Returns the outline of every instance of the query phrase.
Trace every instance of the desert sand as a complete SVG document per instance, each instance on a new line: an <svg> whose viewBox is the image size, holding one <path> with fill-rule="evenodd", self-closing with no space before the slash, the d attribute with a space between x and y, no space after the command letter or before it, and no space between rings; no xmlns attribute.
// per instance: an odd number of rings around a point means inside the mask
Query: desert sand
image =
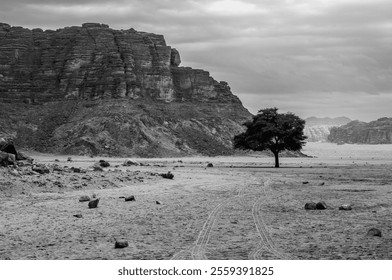
<svg viewBox="0 0 392 280"><path fill-rule="evenodd" d="M123 158L105 158L111 165L102 171L93 171L91 167L102 158L96 158L72 156L72 162L67 161L67 156L30 153L37 163L82 168L86 173L52 171L48 174L27 174L31 167L22 167L18 173L12 173L6 168L0 168L0 259L136 259L140 260L151 259L287 259L392 259L391 211L392 203L392 145L367 146L363 145L338 145L322 143L308 143L303 152L313 158L281 158L281 168L273 168L273 158L256 155L245 157L208 157L151 159L134 159L144 166L122 166ZM84 195L100 198L98 208L90 209L87 202L79 202L79 198ZM324 210L304 210L304 204L323 201L329 206ZM115 250L115 240L128 240L129 247ZM366 235L370 228L381 229L382 237ZM166 179L158 175L170 171L174 174L174 179ZM352 210L347 211L339 210L342 204L351 204ZM135 201L124 201L125 196L135 195ZM209 162L214 167L206 167Z"/></svg>

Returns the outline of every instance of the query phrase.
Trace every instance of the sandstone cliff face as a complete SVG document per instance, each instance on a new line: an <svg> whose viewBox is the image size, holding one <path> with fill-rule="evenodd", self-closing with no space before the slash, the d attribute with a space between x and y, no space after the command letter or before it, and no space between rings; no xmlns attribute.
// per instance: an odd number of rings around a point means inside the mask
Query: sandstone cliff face
<svg viewBox="0 0 392 280"><path fill-rule="evenodd" d="M354 121L347 124L338 128L333 128L328 138L329 142L340 143L345 143L368 144L392 144L392 118L381 118L377 120L367 123L366 122Z"/></svg>
<svg viewBox="0 0 392 280"><path fill-rule="evenodd" d="M214 81L207 71L180 66L181 60L179 52L167 45L163 36L134 30L113 30L106 24L86 23L81 26L61 28L55 31L36 29L31 30L0 23L0 134L12 135L23 146L28 146L42 151L75 153L145 155L150 156L180 154L223 154L231 151L231 138L242 129L241 124L251 116L231 90L227 83ZM209 148L201 142L213 142L218 147L216 153Z"/></svg>
<svg viewBox="0 0 392 280"><path fill-rule="evenodd" d="M304 133L308 138L307 141L314 142L326 142L332 128L341 126L351 121L350 119L345 117L331 118L324 118L310 117L305 120L306 122Z"/></svg>

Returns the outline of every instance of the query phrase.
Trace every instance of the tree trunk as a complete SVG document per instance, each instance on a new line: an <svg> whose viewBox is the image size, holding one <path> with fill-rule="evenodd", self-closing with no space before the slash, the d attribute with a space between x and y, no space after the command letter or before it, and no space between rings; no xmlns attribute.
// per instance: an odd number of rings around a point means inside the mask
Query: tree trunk
<svg viewBox="0 0 392 280"><path fill-rule="evenodd" d="M275 168L279 168L279 152L272 152L274 153L275 161Z"/></svg>

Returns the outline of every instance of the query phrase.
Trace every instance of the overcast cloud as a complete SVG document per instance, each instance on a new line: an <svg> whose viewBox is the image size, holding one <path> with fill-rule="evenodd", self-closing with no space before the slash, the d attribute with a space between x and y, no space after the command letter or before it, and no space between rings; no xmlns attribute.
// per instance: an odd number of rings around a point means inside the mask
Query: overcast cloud
<svg viewBox="0 0 392 280"><path fill-rule="evenodd" d="M31 28L55 29L90 22L106 23L117 29L128 29L132 27L137 30L164 34L168 44L179 50L183 61L182 65L205 69L216 79L228 81L234 93L242 99L245 106L254 113L259 109L275 105L283 111L291 111L303 117L316 116L345 116L355 119L370 120L385 116L391 117L392 97L392 1L388 0L206 0L126 0L100 1L70 0L66 1L52 0L1 0L0 21Z"/></svg>

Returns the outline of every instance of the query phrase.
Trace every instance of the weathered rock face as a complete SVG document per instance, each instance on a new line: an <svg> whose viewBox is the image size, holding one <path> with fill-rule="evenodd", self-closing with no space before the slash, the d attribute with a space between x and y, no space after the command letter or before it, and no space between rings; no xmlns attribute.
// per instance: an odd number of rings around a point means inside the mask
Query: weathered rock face
<svg viewBox="0 0 392 280"><path fill-rule="evenodd" d="M392 118L382 118L368 123L364 122L357 121L353 121L343 126L336 128L332 128L328 140L335 143L344 143L367 144L392 144Z"/></svg>
<svg viewBox="0 0 392 280"><path fill-rule="evenodd" d="M133 30L114 30L103 24L87 23L77 27L68 27L56 30L27 29L0 23L0 135L11 135L19 146L26 146L46 152L61 152L77 154L96 154L154 156L161 156L196 154L219 154L231 152L231 138L244 128L240 125L252 116L231 91L227 83L214 81L207 71L179 66L181 62L179 51L167 45L163 36Z"/></svg>
<svg viewBox="0 0 392 280"><path fill-rule="evenodd" d="M305 120L306 122L304 133L308 138L307 141L314 142L326 142L330 133L331 127L338 127L346 124L351 121L350 119L345 117L331 118L324 118L310 117Z"/></svg>

